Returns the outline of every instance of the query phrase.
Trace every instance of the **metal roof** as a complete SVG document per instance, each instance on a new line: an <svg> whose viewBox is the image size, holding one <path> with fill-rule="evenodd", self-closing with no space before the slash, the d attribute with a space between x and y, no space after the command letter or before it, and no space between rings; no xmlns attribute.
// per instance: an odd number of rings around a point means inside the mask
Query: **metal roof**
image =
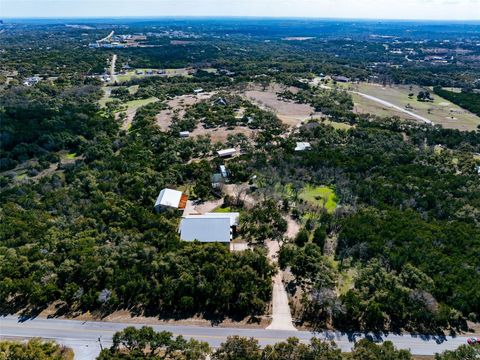
<svg viewBox="0 0 480 360"><path fill-rule="evenodd" d="M232 155L236 153L236 149L234 148L228 148L230 149L225 149L219 150L218 149L217 154L222 157L223 156L228 156Z"/></svg>
<svg viewBox="0 0 480 360"><path fill-rule="evenodd" d="M155 204L155 207L169 207L178 208L182 196L182 192L176 190L165 188L165 189L161 190Z"/></svg>
<svg viewBox="0 0 480 360"><path fill-rule="evenodd" d="M239 215L241 215L237 212L226 212L224 213L206 213L203 215L199 215L208 218L226 218L230 219L230 226L238 225L239 223Z"/></svg>
<svg viewBox="0 0 480 360"><path fill-rule="evenodd" d="M185 241L192 241L197 240L201 242L230 242L231 238L231 233L230 218L226 217L221 218L213 217L207 217L201 215L197 216L189 216L181 220L179 231L180 233L180 238Z"/></svg>
<svg viewBox="0 0 480 360"><path fill-rule="evenodd" d="M295 151L302 151L311 149L311 144L308 142L297 142L296 144Z"/></svg>

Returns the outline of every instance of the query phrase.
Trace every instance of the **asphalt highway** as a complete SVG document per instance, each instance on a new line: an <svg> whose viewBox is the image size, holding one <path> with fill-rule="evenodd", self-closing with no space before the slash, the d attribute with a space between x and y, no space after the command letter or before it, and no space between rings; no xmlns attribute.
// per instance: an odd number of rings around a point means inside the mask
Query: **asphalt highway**
<svg viewBox="0 0 480 360"><path fill-rule="evenodd" d="M116 332L134 324L107 322L36 318L23 321L14 316L0 317L0 338L27 339L35 337L54 340L73 349L77 360L87 360L94 359L100 351L100 346L107 347L111 346L112 336ZM283 341L289 337L297 337L302 341L307 342L313 337L329 340L334 340L343 351L349 351L356 341L367 335L360 333L352 333L328 332L314 333L306 331L295 331L256 329L165 325L152 325L156 331L169 331L173 334L208 342L212 347L217 347L229 336L236 335L256 338L262 346ZM392 334L377 336L366 334L379 342L389 340L393 342L397 348L410 349L415 355L430 355L447 350L453 350L466 342L467 337L433 336L396 335Z"/></svg>

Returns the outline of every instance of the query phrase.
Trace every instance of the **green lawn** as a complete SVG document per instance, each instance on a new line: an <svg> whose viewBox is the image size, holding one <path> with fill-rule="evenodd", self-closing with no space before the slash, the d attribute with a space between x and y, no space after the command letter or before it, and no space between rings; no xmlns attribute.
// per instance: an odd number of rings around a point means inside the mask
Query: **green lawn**
<svg viewBox="0 0 480 360"><path fill-rule="evenodd" d="M316 186L316 187L308 185L309 186L304 187L298 196L305 201L315 206L324 207L328 213L332 213L335 211L337 204L337 199L334 191L332 188L325 186Z"/></svg>
<svg viewBox="0 0 480 360"><path fill-rule="evenodd" d="M220 207L222 206L215 208L213 212L218 213L225 213L232 212L232 211L231 207Z"/></svg>
<svg viewBox="0 0 480 360"><path fill-rule="evenodd" d="M153 102L155 102L159 100L155 97L149 97L151 98L144 99L140 99L129 101L124 104L127 108L128 110L135 109Z"/></svg>

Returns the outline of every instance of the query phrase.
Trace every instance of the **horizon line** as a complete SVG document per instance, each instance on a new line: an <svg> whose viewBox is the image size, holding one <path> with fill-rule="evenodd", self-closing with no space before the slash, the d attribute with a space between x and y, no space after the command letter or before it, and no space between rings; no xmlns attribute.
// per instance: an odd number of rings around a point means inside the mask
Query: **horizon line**
<svg viewBox="0 0 480 360"><path fill-rule="evenodd" d="M436 19L404 18L373 18L361 17L357 18L343 17L308 17L274 16L235 15L154 15L128 16L130 15L114 16L101 16L91 15L89 16L46 16L38 17L34 16L30 17L29 16L25 17L11 16L0 17L0 20L88 20L113 19L111 20L120 19L240 19L289 20L332 20L355 21L370 21L421 22L476 22L480 23L480 19Z"/></svg>

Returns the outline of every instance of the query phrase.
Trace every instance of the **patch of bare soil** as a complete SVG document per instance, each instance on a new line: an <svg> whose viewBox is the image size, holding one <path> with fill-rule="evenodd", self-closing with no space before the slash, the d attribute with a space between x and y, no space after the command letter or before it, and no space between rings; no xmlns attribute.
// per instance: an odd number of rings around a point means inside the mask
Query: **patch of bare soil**
<svg viewBox="0 0 480 360"><path fill-rule="evenodd" d="M251 129L247 127L243 127L237 126L232 129L223 127L213 128L209 128L207 129L203 127L200 123L191 134L190 132L190 136L199 136L204 135L202 136L210 135L212 143L221 142L219 143L224 143L227 141L228 135L244 134L247 138L252 139L258 131L257 129Z"/></svg>
<svg viewBox="0 0 480 360"><path fill-rule="evenodd" d="M248 193L249 189L249 185L246 183L241 184L225 184L222 189L225 195L232 197L235 201L239 200L243 202L245 208L252 208L256 203L256 199L252 195Z"/></svg>
<svg viewBox="0 0 480 360"><path fill-rule="evenodd" d="M195 95L186 95L178 96L166 102L169 108L161 111L156 117L156 122L159 127L164 131L168 131L172 120L173 115L176 113L181 118L184 116L186 108L199 102L210 98L216 93L214 92L210 93L202 93Z"/></svg>
<svg viewBox="0 0 480 360"><path fill-rule="evenodd" d="M293 219L289 216L284 216L284 218L287 222L287 230L285 234L286 237L292 239L294 239L297 235L300 230L300 225Z"/></svg>
<svg viewBox="0 0 480 360"><path fill-rule="evenodd" d="M294 127L313 116L320 116L320 113L316 113L313 107L307 104L301 104L290 101L283 100L278 97L277 93L288 89L293 92L297 92L298 88L288 87L283 87L277 84L276 84L264 89L259 86L253 86L242 93L245 98L263 109L274 112L280 120L288 126Z"/></svg>
<svg viewBox="0 0 480 360"><path fill-rule="evenodd" d="M100 314L87 312L76 316L60 316L54 318L65 319L70 319L82 321L96 321L129 323L134 324L157 325L176 325L181 326L190 325L207 327L212 326L235 328L265 328L271 322L267 316L252 319L248 317L240 321L236 321L227 318L220 322L216 322L197 316L185 319L176 320L170 319L161 319L156 317L138 316L132 315L132 313L126 310L118 310L106 316L101 316ZM52 306L37 315L45 318L54 316L55 311Z"/></svg>
<svg viewBox="0 0 480 360"><path fill-rule="evenodd" d="M333 256L335 255L337 246L338 240L336 236L328 236L326 239L324 247L324 254L327 256Z"/></svg>

